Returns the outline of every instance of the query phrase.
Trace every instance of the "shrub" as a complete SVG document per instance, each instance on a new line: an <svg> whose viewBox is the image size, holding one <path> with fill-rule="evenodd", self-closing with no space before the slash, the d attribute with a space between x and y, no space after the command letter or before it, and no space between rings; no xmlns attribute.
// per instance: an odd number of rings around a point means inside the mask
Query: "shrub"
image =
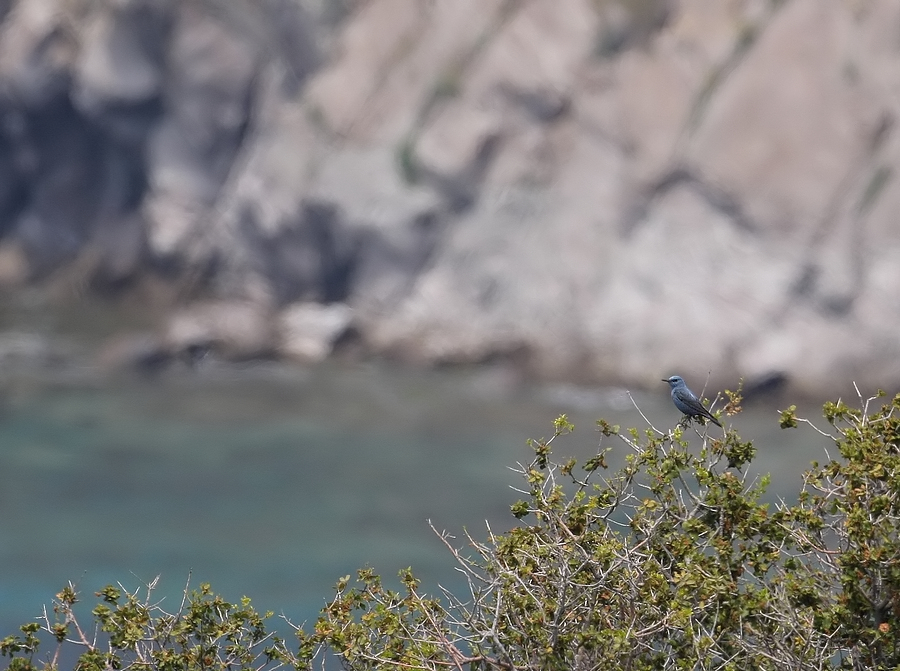
<svg viewBox="0 0 900 671"><path fill-rule="evenodd" d="M194 669L248 669L298 665L299 658L281 640L265 630L264 622L272 613L261 615L254 610L246 598L238 605L228 603L213 592L208 584L201 584L199 590L185 589L184 597L177 612L167 613L153 597L155 583L150 583L142 594L109 585L95 595L102 600L92 611L93 627L83 627L73 609L80 598L71 583L57 594L50 613L45 612L43 620L21 626L22 635L13 635L0 640L0 655L10 657L9 671L26 671L58 668L64 646L73 647L79 651L74 667L80 671L107 671L111 669L150 669L170 671ZM56 647L51 658L41 664L34 661L41 642L36 635L40 629L55 638Z"/></svg>
<svg viewBox="0 0 900 671"><path fill-rule="evenodd" d="M637 669L894 669L900 662L897 635L900 611L900 394L886 402L860 398L860 409L833 402L824 407L831 433L819 431L838 451L825 465L813 464L794 505L761 502L768 478L748 481L745 468L756 452L732 430L710 432L696 425L623 431L600 420L598 453L584 463L554 460L551 448L574 429L564 416L557 419L552 439L533 442L534 460L521 468L523 498L510 508L519 523L503 535L489 531L485 541L466 535L467 545L460 549L448 534L439 534L468 580L468 594L423 595L410 568L400 572L402 589L391 590L368 568L341 579L312 631L297 630L297 645L290 646L265 631L264 619L246 603L229 605L203 585L198 593L187 591L178 613L165 614L146 591L144 598L107 586L92 614L102 636L84 631L71 611L77 596L70 586L58 595L51 614L0 642L0 650L15 670L56 667L62 645L82 646L77 669L213 669L314 668L335 655L347 669ZM46 662L36 662L40 630L57 640L56 653ZM616 443L628 449L624 467L609 473L605 456ZM781 426L787 429L805 423L792 408L782 413ZM725 413L740 411L740 393L730 393Z"/></svg>

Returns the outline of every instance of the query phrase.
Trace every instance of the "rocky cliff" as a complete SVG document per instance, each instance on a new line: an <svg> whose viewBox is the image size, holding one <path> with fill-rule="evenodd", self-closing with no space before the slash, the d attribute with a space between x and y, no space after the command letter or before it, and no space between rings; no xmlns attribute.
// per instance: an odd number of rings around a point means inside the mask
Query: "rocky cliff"
<svg viewBox="0 0 900 671"><path fill-rule="evenodd" d="M159 345L172 351L210 344L233 357L270 352L313 359L325 356L350 332L362 351L429 363L507 359L542 376L652 384L673 372L717 381L780 379L812 394L852 379L866 386L900 384L900 188L894 174L900 153L894 122L900 110L900 4L884 0L9 0L0 4L0 279L9 292L74 267L85 287L122 292L155 276L178 288Z"/></svg>

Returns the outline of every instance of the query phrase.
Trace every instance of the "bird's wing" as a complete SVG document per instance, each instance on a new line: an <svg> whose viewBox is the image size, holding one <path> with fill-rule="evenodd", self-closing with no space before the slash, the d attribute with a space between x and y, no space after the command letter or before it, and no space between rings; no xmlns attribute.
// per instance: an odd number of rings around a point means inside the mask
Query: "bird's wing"
<svg viewBox="0 0 900 671"><path fill-rule="evenodd" d="M685 405L699 412L706 412L706 409L695 395L689 390L685 388L681 388L674 391L680 401Z"/></svg>
<svg viewBox="0 0 900 671"><path fill-rule="evenodd" d="M684 406L690 408L693 413L697 414L710 419L716 424L722 426L719 422L694 394L687 388L675 390L679 400Z"/></svg>

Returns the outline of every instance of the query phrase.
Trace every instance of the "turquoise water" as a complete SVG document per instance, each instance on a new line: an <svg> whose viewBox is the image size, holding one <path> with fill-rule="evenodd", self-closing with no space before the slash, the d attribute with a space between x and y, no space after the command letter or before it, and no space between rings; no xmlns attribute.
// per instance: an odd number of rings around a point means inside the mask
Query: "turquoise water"
<svg viewBox="0 0 900 671"><path fill-rule="evenodd" d="M153 378L104 378L89 371L60 380L8 380L0 411L0 637L37 615L67 581L74 581L92 608L94 591L111 581L133 589L161 575L159 592L173 607L189 575L193 583L208 582L231 601L250 595L256 608L282 613L297 623L314 619L338 578L368 564L387 577L410 565L430 592L442 585L461 588L449 554L428 526L485 537L485 522L502 532L514 523L508 512L520 480L509 468L531 458L525 439L550 434L554 417L567 410L576 423L576 434L560 444L559 455L590 456L598 443L592 422L601 416L626 426L643 423L624 391L521 385L501 370L420 372L376 365L331 365L312 369L271 365L180 371ZM808 460L822 457L823 440L811 431L780 432L773 408L752 408L732 420L747 438L755 438L761 454L754 468L774 474L772 493L790 497ZM660 427L672 426L678 419L662 384L658 393L635 397L648 417Z"/></svg>

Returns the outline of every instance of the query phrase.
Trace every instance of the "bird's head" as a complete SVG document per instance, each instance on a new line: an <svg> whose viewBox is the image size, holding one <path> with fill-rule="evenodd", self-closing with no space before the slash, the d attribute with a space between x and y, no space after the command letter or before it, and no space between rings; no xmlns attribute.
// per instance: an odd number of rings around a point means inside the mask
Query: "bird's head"
<svg viewBox="0 0 900 671"><path fill-rule="evenodd" d="M674 375L666 379L662 379L663 382L667 382L670 386L670 387L674 388L685 384L683 379L680 376Z"/></svg>

